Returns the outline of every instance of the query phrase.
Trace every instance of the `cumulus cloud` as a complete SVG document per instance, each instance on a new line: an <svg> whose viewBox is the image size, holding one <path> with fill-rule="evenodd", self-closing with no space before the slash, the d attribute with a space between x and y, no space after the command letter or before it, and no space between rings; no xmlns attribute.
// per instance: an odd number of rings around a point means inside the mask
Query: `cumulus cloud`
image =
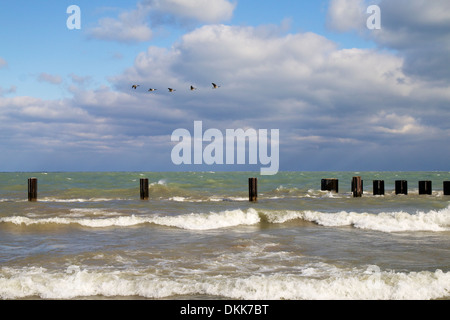
<svg viewBox="0 0 450 320"><path fill-rule="evenodd" d="M441 116L447 112L445 106L450 97L446 86L438 86L423 80L412 78L403 71L404 59L394 54L373 49L341 49L332 41L313 33L282 34L270 32L266 28L217 25L206 25L185 35L170 49L151 47L136 58L135 64L121 75L111 79L117 89L135 96L137 104L150 105L154 116L160 110L171 112L173 117L165 123L161 129L169 134L174 128L191 128L194 120L204 120L204 127L227 128L281 128L281 148L286 154L293 153L291 159L298 157L300 152L309 148L323 151L312 153L323 157L325 150L343 155L348 148L373 146L369 152L376 152L375 144L384 150L395 141L395 147L386 153L393 152L399 148L397 144L401 141L409 145L418 141L439 140L448 129ZM144 88L141 92L130 90L129 85L138 82ZM159 88L158 93L149 96L145 88ZM211 83L216 81L221 84L220 90L212 90ZM179 89L174 95L167 93L167 86ZM192 84L198 87L198 91L190 92L187 88ZM297 152L291 146L297 146Z"/></svg>
<svg viewBox="0 0 450 320"><path fill-rule="evenodd" d="M328 25L333 29L340 32L356 31L368 39L372 40L382 48L397 51L404 59L403 70L409 75L428 80L446 82L450 81L450 69L441 67L450 64L450 2L446 0L425 1L421 0L379 0L374 3L380 7L381 13L381 30L372 31L366 29L366 20L369 16L365 10L374 2L366 0L331 0L328 10Z"/></svg>
<svg viewBox="0 0 450 320"><path fill-rule="evenodd" d="M380 4L382 12L382 31L371 34L374 40L381 46L397 50L405 59L404 69L408 74L430 80L434 80L448 82L450 79L450 69L445 67L450 64L450 2L445 0L426 1L416 0L403 0L389 1L383 0Z"/></svg>
<svg viewBox="0 0 450 320"><path fill-rule="evenodd" d="M106 161L111 168L125 170L145 168L158 169L170 169L171 133L180 127L192 131L194 120L202 120L204 128L231 129L245 128L264 129L280 129L280 170L380 170L437 169L422 166L424 158L430 164L443 163L438 157L450 157L449 149L442 148L450 132L448 121L450 96L448 85L415 76L405 69L406 59L403 55L377 49L342 49L333 41L314 33L285 33L275 26L248 27L214 24L199 27L185 34L170 48L151 47L137 55L133 65L122 73L109 79L111 85L91 90L81 87L72 89L73 98L60 101L50 101L23 97L13 98L0 98L0 118L7 126L0 128L0 137L8 137L10 141L26 141L27 136L33 138L29 148L50 150L48 154L76 154L73 161L84 162L87 166ZM211 82L221 84L220 89L212 89ZM137 90L130 88L133 83L141 84ZM410 167L401 167L406 157ZM177 92L169 93L167 87L175 88ZM156 92L148 92L148 88L158 88ZM197 87L195 91L188 90L190 85ZM88 160L81 155L88 151ZM355 158L355 148L360 154Z"/></svg>
<svg viewBox="0 0 450 320"><path fill-rule="evenodd" d="M104 18L100 19L97 26L88 31L89 36L97 39L106 40L111 40L128 43L149 41L151 39L153 33L147 21L147 16L149 12L148 8L140 4L139 3L137 9L128 12L124 12L119 15L118 19L110 18Z"/></svg>
<svg viewBox="0 0 450 320"><path fill-rule="evenodd" d="M366 18L365 14L367 7L365 4L364 0L331 0L329 4L327 23L329 27L337 31L341 32L345 32L353 30L359 30L363 28L366 24Z"/></svg>
<svg viewBox="0 0 450 320"><path fill-rule="evenodd" d="M202 23L217 23L230 19L236 4L225 0L145 0L137 4L137 8L131 11L121 13L117 19L109 17L100 19L97 26L88 31L89 36L98 39L123 42L128 43L149 41L153 36L152 26L168 24L182 24L199 22Z"/></svg>

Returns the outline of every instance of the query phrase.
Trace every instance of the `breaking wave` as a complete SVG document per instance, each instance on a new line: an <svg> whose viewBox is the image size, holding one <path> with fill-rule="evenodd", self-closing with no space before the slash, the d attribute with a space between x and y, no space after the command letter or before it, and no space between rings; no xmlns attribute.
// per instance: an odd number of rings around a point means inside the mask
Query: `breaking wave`
<svg viewBox="0 0 450 320"><path fill-rule="evenodd" d="M450 273L441 271L402 272L382 271L377 265L350 271L332 267L331 273L326 277L315 277L313 273L320 272L321 266L310 267L297 274L282 274L233 276L229 275L206 276L191 274L185 274L178 277L160 276L145 269L136 269L116 271L96 269L88 270L76 265L72 265L59 271L51 271L41 267L10 268L5 266L0 269L0 299L17 299L29 297L38 297L42 299L73 299L79 297L92 297L96 296L113 297L137 296L153 299L160 299L186 295L206 295L236 299L265 300L283 299L290 300L335 300L339 299L360 300L423 300L448 298L450 294Z"/></svg>
<svg viewBox="0 0 450 320"><path fill-rule="evenodd" d="M137 214L126 215L118 212L112 212L102 209L72 209L70 214L53 217L41 217L32 215L24 216L13 216L0 218L0 223L8 223L27 226L49 224L76 224L86 227L98 228L111 227L127 227L145 224L153 224L191 230L210 230L245 225L255 225L262 222L279 224L298 219L315 223L322 226L333 227L351 226L355 228L385 232L397 232L420 231L441 232L450 230L450 207L436 211L409 213L401 211L395 212L370 213L366 212L360 213L343 211L332 213L316 211L265 210L259 211L253 208L245 210L240 209L203 213L194 213L177 215L145 214L147 215Z"/></svg>

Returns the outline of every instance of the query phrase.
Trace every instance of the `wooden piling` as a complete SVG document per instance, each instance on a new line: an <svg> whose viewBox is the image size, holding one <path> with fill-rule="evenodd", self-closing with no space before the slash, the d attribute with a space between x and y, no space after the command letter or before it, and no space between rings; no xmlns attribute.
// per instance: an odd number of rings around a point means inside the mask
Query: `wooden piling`
<svg viewBox="0 0 450 320"><path fill-rule="evenodd" d="M28 201L37 201L37 187L38 179L36 178L29 178L28 181Z"/></svg>
<svg viewBox="0 0 450 320"><path fill-rule="evenodd" d="M443 184L443 191L444 195L450 195L450 181L444 181Z"/></svg>
<svg viewBox="0 0 450 320"><path fill-rule="evenodd" d="M256 202L257 200L257 178L249 178L249 201L252 202Z"/></svg>
<svg viewBox="0 0 450 320"><path fill-rule="evenodd" d="M408 193L407 185L407 181L405 180L396 180L395 183L395 191L396 195L400 194L404 194L407 195Z"/></svg>
<svg viewBox="0 0 450 320"><path fill-rule="evenodd" d="M148 200L149 198L149 182L147 178L144 178L140 179L140 196L141 200Z"/></svg>
<svg viewBox="0 0 450 320"><path fill-rule="evenodd" d="M356 176L358 177L353 177L352 179L351 190L352 188L353 197L362 197L363 191L363 183L360 176Z"/></svg>
<svg viewBox="0 0 450 320"><path fill-rule="evenodd" d="M374 180L373 183L373 195L384 195L385 193L384 180Z"/></svg>
<svg viewBox="0 0 450 320"><path fill-rule="evenodd" d="M432 181L419 181L418 185L419 187L419 195L425 195L423 194L430 195L432 194Z"/></svg>
<svg viewBox="0 0 450 320"><path fill-rule="evenodd" d="M324 191L332 191L336 193L338 193L338 179L322 179L321 182L321 190Z"/></svg>

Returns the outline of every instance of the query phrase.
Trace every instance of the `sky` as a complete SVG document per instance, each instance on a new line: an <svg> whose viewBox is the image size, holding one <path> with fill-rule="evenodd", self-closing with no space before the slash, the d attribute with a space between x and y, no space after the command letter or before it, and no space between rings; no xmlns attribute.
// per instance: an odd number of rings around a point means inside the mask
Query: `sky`
<svg viewBox="0 0 450 320"><path fill-rule="evenodd" d="M0 2L0 171L260 171L262 163L226 164L175 164L171 153L177 145L172 136L176 129L183 129L192 135L192 149L194 142L194 123L200 121L204 131L212 129L226 136L227 130L279 130L279 138L269 138L269 149L278 146L279 171L449 171L450 158L450 2L446 0L324 0L314 1L282 0L95 0L17 0ZM380 29L368 28L367 22L376 18L380 23ZM366 10L373 5L380 9L379 17ZM81 11L67 11L71 5L76 5ZM200 141L205 148L212 142ZM74 22L79 22L79 28L71 28ZM212 89L212 82L221 87Z"/></svg>

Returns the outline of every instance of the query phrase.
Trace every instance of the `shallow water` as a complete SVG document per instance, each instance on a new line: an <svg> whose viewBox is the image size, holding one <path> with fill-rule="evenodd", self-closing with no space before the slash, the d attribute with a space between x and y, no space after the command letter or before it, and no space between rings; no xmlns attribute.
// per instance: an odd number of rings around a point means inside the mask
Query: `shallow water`
<svg viewBox="0 0 450 320"><path fill-rule="evenodd" d="M275 176L258 176L258 203L248 202L248 178L255 174L247 172L226 172L147 173L143 172L93 173L44 173L0 173L0 298L5 299L185 299L305 300L328 299L448 299L450 290L450 196L443 195L442 182L450 180L449 172L282 172ZM357 175L365 181L363 198L353 198L350 189L351 178ZM30 176L38 178L38 202L27 202L27 180ZM320 191L321 178L339 178L339 193ZM150 200L139 200L139 178L150 178ZM385 179L386 195L372 196L371 180ZM418 195L418 180L433 180L433 195ZM408 180L409 195L394 195L394 180Z"/></svg>

